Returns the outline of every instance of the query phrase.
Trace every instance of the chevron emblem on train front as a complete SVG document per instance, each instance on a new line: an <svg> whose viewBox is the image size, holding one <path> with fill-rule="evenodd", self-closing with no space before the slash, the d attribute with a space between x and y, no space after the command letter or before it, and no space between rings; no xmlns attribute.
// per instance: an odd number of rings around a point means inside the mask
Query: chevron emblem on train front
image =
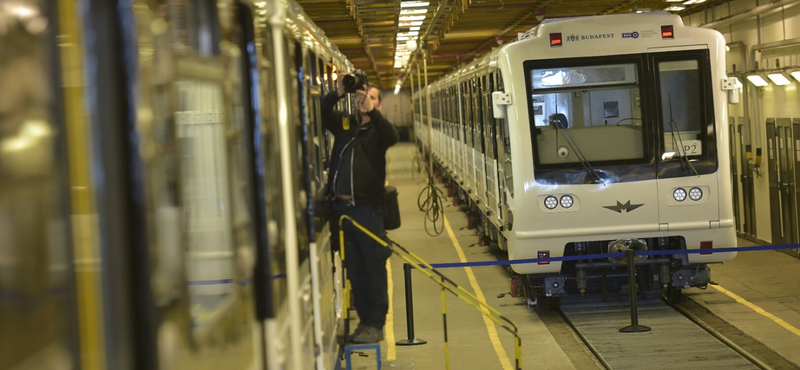
<svg viewBox="0 0 800 370"><path fill-rule="evenodd" d="M618 201L616 205L614 206L604 206L602 207L622 214L623 210L627 213L632 211L644 205L645 204L635 204L631 205L630 200L623 204Z"/></svg>

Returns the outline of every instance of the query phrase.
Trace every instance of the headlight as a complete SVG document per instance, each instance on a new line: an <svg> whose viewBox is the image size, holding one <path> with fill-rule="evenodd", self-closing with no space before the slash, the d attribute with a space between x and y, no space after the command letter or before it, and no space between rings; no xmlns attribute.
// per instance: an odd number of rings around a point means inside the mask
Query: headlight
<svg viewBox="0 0 800 370"><path fill-rule="evenodd" d="M558 201L556 197L552 196L549 196L545 198L544 203L546 208L551 210L556 208L558 204Z"/></svg>
<svg viewBox="0 0 800 370"><path fill-rule="evenodd" d="M703 195L703 191L699 188L695 187L690 189L689 194L689 198L693 200L693 201L697 201L701 199Z"/></svg>
<svg viewBox="0 0 800 370"><path fill-rule="evenodd" d="M565 195L560 198L560 205L564 208L571 208L574 203L574 202L573 198L569 195Z"/></svg>
<svg viewBox="0 0 800 370"><path fill-rule="evenodd" d="M685 200L687 196L686 192L683 188L679 188L674 190L673 196L676 201L681 202Z"/></svg>

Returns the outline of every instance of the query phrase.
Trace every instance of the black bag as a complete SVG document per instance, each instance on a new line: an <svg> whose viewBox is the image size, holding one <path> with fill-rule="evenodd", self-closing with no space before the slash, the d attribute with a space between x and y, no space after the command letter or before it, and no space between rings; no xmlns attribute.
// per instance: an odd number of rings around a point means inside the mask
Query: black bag
<svg viewBox="0 0 800 370"><path fill-rule="evenodd" d="M399 228L401 224L400 212L399 210L397 189L393 186L385 186L385 199L384 203L385 211L385 222L384 226L386 230L393 230Z"/></svg>

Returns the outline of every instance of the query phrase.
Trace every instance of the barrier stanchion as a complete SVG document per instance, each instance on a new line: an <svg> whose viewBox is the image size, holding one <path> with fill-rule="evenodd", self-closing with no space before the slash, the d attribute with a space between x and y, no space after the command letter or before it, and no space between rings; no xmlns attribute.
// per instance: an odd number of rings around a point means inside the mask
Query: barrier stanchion
<svg viewBox="0 0 800 370"><path fill-rule="evenodd" d="M646 326L640 325L638 323L637 291L636 286L635 267L634 258L636 253L634 249L629 248L624 252L627 259L628 268L629 288L631 316L631 325L630 325L618 330L624 333L643 332L651 331L651 328Z"/></svg>
<svg viewBox="0 0 800 370"><path fill-rule="evenodd" d="M443 324L444 340L445 358L446 370L450 370L449 342L448 341L447 317L446 310L446 294L445 281L444 277L441 277L442 287L441 291L442 293L442 310Z"/></svg>
<svg viewBox="0 0 800 370"><path fill-rule="evenodd" d="M395 345L416 345L427 344L426 340L415 338L414 328L413 305L412 285L411 278L411 267L409 263L404 263L403 268L404 272L405 290L406 306L407 328L407 338L397 341Z"/></svg>

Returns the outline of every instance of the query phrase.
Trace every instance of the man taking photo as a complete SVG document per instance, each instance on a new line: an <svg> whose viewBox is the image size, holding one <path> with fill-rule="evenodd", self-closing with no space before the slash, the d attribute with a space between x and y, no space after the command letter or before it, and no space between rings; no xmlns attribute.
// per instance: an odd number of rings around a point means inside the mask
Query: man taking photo
<svg viewBox="0 0 800 370"><path fill-rule="evenodd" d="M385 154L388 148L398 142L399 136L394 126L385 119L380 112L381 104L381 91L373 84L366 83L366 76L359 70L353 74L344 76L338 85L338 91L327 94L322 101L322 111L323 125L335 138L331 156L327 187L332 204L332 216L330 220L332 246L335 251L339 249L338 227L339 217L347 215L379 237L386 240L384 208L386 165ZM345 236L345 264L351 284L355 308L360 320L351 340L356 343L375 343L384 339L384 327L388 310L387 273L385 264L392 252L356 228L347 221L343 221ZM353 114L334 110L335 103L348 92L355 94L358 112Z"/></svg>

